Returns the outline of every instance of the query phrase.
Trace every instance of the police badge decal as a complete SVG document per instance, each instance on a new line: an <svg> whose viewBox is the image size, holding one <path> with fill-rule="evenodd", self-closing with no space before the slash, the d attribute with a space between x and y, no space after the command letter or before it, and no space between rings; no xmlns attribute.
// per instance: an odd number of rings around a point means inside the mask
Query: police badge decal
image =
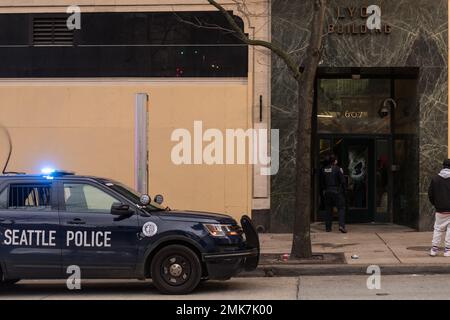
<svg viewBox="0 0 450 320"><path fill-rule="evenodd" d="M150 237L154 236L157 232L157 225L153 222L148 222L144 224L142 228L142 232L146 237Z"/></svg>

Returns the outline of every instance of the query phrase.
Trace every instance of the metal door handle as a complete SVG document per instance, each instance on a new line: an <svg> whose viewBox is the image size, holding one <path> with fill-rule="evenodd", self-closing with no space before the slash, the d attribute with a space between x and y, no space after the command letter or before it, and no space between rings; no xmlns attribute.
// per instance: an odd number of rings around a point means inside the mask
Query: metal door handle
<svg viewBox="0 0 450 320"><path fill-rule="evenodd" d="M82 220L78 218L74 219L71 221L66 222L69 224L76 225L80 225L85 224L85 221Z"/></svg>
<svg viewBox="0 0 450 320"><path fill-rule="evenodd" d="M0 223L7 224L13 224L13 220L2 218L0 218Z"/></svg>

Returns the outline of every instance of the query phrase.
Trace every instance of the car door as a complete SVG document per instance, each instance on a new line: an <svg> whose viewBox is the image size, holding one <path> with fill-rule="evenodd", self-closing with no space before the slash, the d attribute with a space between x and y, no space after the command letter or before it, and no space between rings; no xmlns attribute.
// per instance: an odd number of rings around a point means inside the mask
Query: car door
<svg viewBox="0 0 450 320"><path fill-rule="evenodd" d="M12 180L0 186L0 257L9 278L60 278L62 273L61 248L61 237L55 187L53 183L44 179L36 180L29 180L21 179L16 181Z"/></svg>
<svg viewBox="0 0 450 320"><path fill-rule="evenodd" d="M129 214L120 216L111 214L111 208L114 203L119 203L130 205L127 200L100 184L91 181L87 182L82 180L63 180L58 183L61 205L60 210L61 226L66 238L62 248L63 266L64 270L73 265L80 267L81 277L92 278L121 278L134 277L135 273L137 257L138 227L137 213L130 210Z"/></svg>

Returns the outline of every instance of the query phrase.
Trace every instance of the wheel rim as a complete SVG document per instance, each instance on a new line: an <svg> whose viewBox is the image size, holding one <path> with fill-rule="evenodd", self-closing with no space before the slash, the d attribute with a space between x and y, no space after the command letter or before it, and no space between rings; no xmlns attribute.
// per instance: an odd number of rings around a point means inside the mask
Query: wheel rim
<svg viewBox="0 0 450 320"><path fill-rule="evenodd" d="M188 259L181 255L171 255L165 258L161 267L161 273L162 277L167 284L174 286L178 286L182 285L188 281L190 277L191 273L191 264Z"/></svg>

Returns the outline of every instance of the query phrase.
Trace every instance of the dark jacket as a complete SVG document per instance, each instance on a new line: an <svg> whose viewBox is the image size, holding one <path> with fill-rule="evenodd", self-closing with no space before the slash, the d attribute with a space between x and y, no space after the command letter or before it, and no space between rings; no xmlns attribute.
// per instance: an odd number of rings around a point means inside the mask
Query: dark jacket
<svg viewBox="0 0 450 320"><path fill-rule="evenodd" d="M325 192L325 191L334 192L341 192L345 191L345 180L342 169L335 165L329 165L322 168L321 172L320 179L321 190Z"/></svg>
<svg viewBox="0 0 450 320"><path fill-rule="evenodd" d="M431 184L430 184L428 192L429 199L432 204L436 209L437 212L444 213L450 213L450 169L443 169L439 174L432 178Z"/></svg>

